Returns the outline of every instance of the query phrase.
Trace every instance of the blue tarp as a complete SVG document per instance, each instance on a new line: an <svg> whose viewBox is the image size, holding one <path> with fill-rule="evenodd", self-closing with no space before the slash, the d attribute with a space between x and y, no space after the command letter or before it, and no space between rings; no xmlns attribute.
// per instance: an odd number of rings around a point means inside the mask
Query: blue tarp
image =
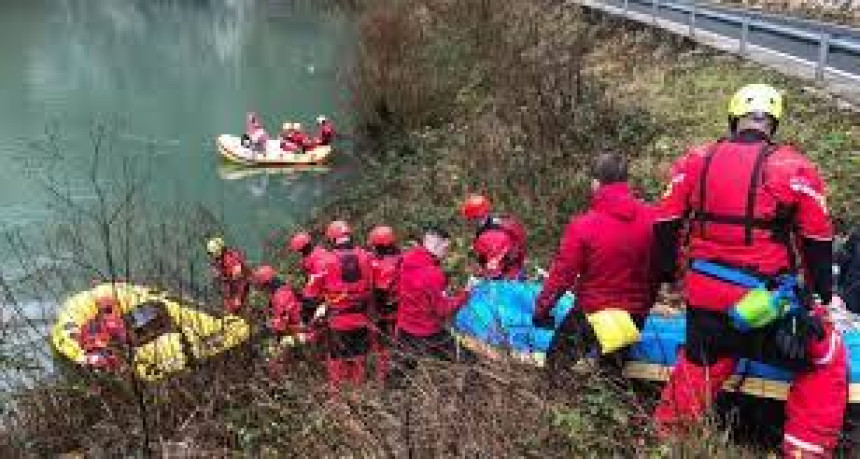
<svg viewBox="0 0 860 459"><path fill-rule="evenodd" d="M545 353L554 332L534 327L531 321L534 301L542 286L538 282L488 281L475 286L469 301L457 315L454 322L455 332L466 335L492 347L509 350L519 353ZM641 333L641 341L630 349L630 357L633 361L670 366L675 363L678 349L683 345L685 337L685 314L667 317L655 315L649 317ZM748 376L787 382L792 377L791 373L778 368L742 359L738 365L737 372ZM557 327L573 305L573 296L567 295L558 302L553 311ZM860 358L860 332L853 331L843 335L851 357ZM860 383L860 364L850 364L849 378L852 383Z"/></svg>

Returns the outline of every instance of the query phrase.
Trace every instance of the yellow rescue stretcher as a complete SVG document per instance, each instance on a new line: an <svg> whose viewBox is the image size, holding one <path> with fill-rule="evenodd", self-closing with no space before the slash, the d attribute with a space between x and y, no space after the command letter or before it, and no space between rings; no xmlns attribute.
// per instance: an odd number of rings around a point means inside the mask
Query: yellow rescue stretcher
<svg viewBox="0 0 860 459"><path fill-rule="evenodd" d="M83 325L97 314L96 299L108 296L115 298L127 326L131 331L132 359L131 366L139 378L148 381L155 381L189 368L190 362L204 360L237 346L248 339L250 332L249 324L240 317L231 314L220 318L196 310L165 292L142 286L125 283L105 283L73 295L64 302L58 313L57 320L51 331L52 344L62 356L80 365L85 365L86 354L79 344L77 337ZM135 336L134 328L146 322L158 322L159 317L166 323L157 331L142 331Z"/></svg>

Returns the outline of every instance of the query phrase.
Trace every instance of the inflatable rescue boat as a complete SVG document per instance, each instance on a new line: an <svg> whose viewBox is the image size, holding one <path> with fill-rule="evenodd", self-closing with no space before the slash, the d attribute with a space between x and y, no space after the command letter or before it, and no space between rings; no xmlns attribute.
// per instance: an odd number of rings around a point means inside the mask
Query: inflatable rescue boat
<svg viewBox="0 0 860 459"><path fill-rule="evenodd" d="M250 330L246 321L238 316L230 315L218 318L194 309L180 299L173 298L168 293L143 286L124 283L98 285L91 289L77 293L66 300L59 310L57 320L51 331L52 344L60 355L83 367L87 367L88 357L78 340L82 327L97 315L96 299L108 296L114 298L125 325L128 343L131 347L131 359L130 366L142 380L155 381L187 369L193 361L205 360L239 345L248 339Z"/></svg>
<svg viewBox="0 0 860 459"><path fill-rule="evenodd" d="M457 314L453 328L462 345L486 357L497 358L506 355L527 363L542 366L554 331L535 327L531 324L534 301L541 288L538 282L486 281L474 287L469 301ZM628 361L624 370L625 377L654 381L667 381L679 351L685 340L685 314L680 312L672 316L650 315L640 333L639 341L630 348ZM725 384L725 390L742 392L753 396L785 400L793 376L790 371L741 358L736 368L736 375ZM860 317L844 311L833 312L833 318L842 334L849 353L849 404L860 404ZM556 329L574 304L572 295L564 295L553 311Z"/></svg>
<svg viewBox="0 0 860 459"><path fill-rule="evenodd" d="M333 150L330 145L319 146L302 152L288 152L281 149L279 140L271 139L267 141L265 151L259 151L243 146L241 137L227 134L222 134L217 138L216 143L221 157L231 163L247 166L281 166L321 164L327 160Z"/></svg>

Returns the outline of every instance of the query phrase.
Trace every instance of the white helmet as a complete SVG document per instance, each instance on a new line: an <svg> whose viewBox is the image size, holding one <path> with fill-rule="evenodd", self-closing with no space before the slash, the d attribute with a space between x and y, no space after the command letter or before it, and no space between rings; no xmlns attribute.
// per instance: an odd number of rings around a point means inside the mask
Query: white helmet
<svg viewBox="0 0 860 459"><path fill-rule="evenodd" d="M319 115L316 119L317 124L321 124L329 120L323 115Z"/></svg>

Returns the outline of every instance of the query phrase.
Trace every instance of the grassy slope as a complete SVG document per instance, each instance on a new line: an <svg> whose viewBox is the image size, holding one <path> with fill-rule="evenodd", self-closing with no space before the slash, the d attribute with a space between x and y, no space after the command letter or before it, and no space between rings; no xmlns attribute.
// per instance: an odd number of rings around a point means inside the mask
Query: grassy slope
<svg viewBox="0 0 860 459"><path fill-rule="evenodd" d="M371 4L363 14L358 66L350 76L356 94L355 111L370 148L363 182L314 217L313 227L319 228L333 216L348 216L362 228L388 221L406 233L429 221L459 222L455 208L467 190L488 191L500 208L517 213L529 224L531 250L540 265L547 263L566 217L586 205L584 166L593 153L607 149L623 150L635 158L636 182L652 197L661 189L660 165L680 153L684 145L721 134L725 98L738 86L749 81L771 81L789 89L790 117L806 123L786 123L785 135L797 138L825 168L837 196L835 208L847 216L860 211L851 201L858 193L858 164L844 159L858 149L857 116L838 112L830 102L801 92L802 84L724 57L694 52L664 36L599 21L546 0L394 0ZM194 450L222 454L241 451L276 457L301 451L306 455L532 456L751 457L762 455L732 445L724 431L707 427L679 445L659 445L646 422L654 399L614 388L599 376L565 375L563 388L551 390L533 370L501 364L467 368L454 365L433 365L404 391L382 393L371 388L354 397L330 399L317 369L296 360L286 381L270 381L256 353L247 359L230 358L225 367L190 373L165 385L148 388L145 395L152 445L171 451ZM59 383L21 394L0 430L0 452L44 455L77 449L104 454L126 453L142 443L140 416L131 396L121 391L92 394L93 389ZM452 268L462 269L469 228L456 226L459 244Z"/></svg>
<svg viewBox="0 0 860 459"><path fill-rule="evenodd" d="M690 145L725 135L725 105L732 92L750 82L768 82L786 90L787 112L779 137L798 144L820 165L829 183L833 215L846 220L860 221L860 114L837 108L836 103L805 87L805 83L722 54L692 48L670 36L578 14L558 26L579 28L573 35L594 41L569 58L583 68L578 91L582 94L571 109L529 105L520 103L520 93L563 70L555 67L518 87L505 84L522 76L517 72L487 64L482 59L502 59L493 53L462 51L470 45L452 38L449 23L440 39L431 26L422 43L424 53L400 57L435 68L434 78L456 83L443 94L426 102L438 103L431 122L416 118L384 131L364 177L369 186L323 210L315 220L321 223L333 216L349 216L362 227L385 221L408 232L429 219L457 223L456 207L468 190L489 192L501 209L519 215L529 226L531 251L538 264L547 264L567 216L587 205L582 170L590 155L610 148L626 152L633 158L635 180L647 197L656 197L662 189L667 165ZM474 58L470 72L458 66L435 66L440 54L452 53ZM535 136L534 118L545 116L543 123L551 126L540 136ZM557 40L558 28L541 32L538 42ZM460 250L469 236L468 227L459 226ZM511 109L526 112L528 117L504 117ZM397 99L397 92L382 92L377 96Z"/></svg>

